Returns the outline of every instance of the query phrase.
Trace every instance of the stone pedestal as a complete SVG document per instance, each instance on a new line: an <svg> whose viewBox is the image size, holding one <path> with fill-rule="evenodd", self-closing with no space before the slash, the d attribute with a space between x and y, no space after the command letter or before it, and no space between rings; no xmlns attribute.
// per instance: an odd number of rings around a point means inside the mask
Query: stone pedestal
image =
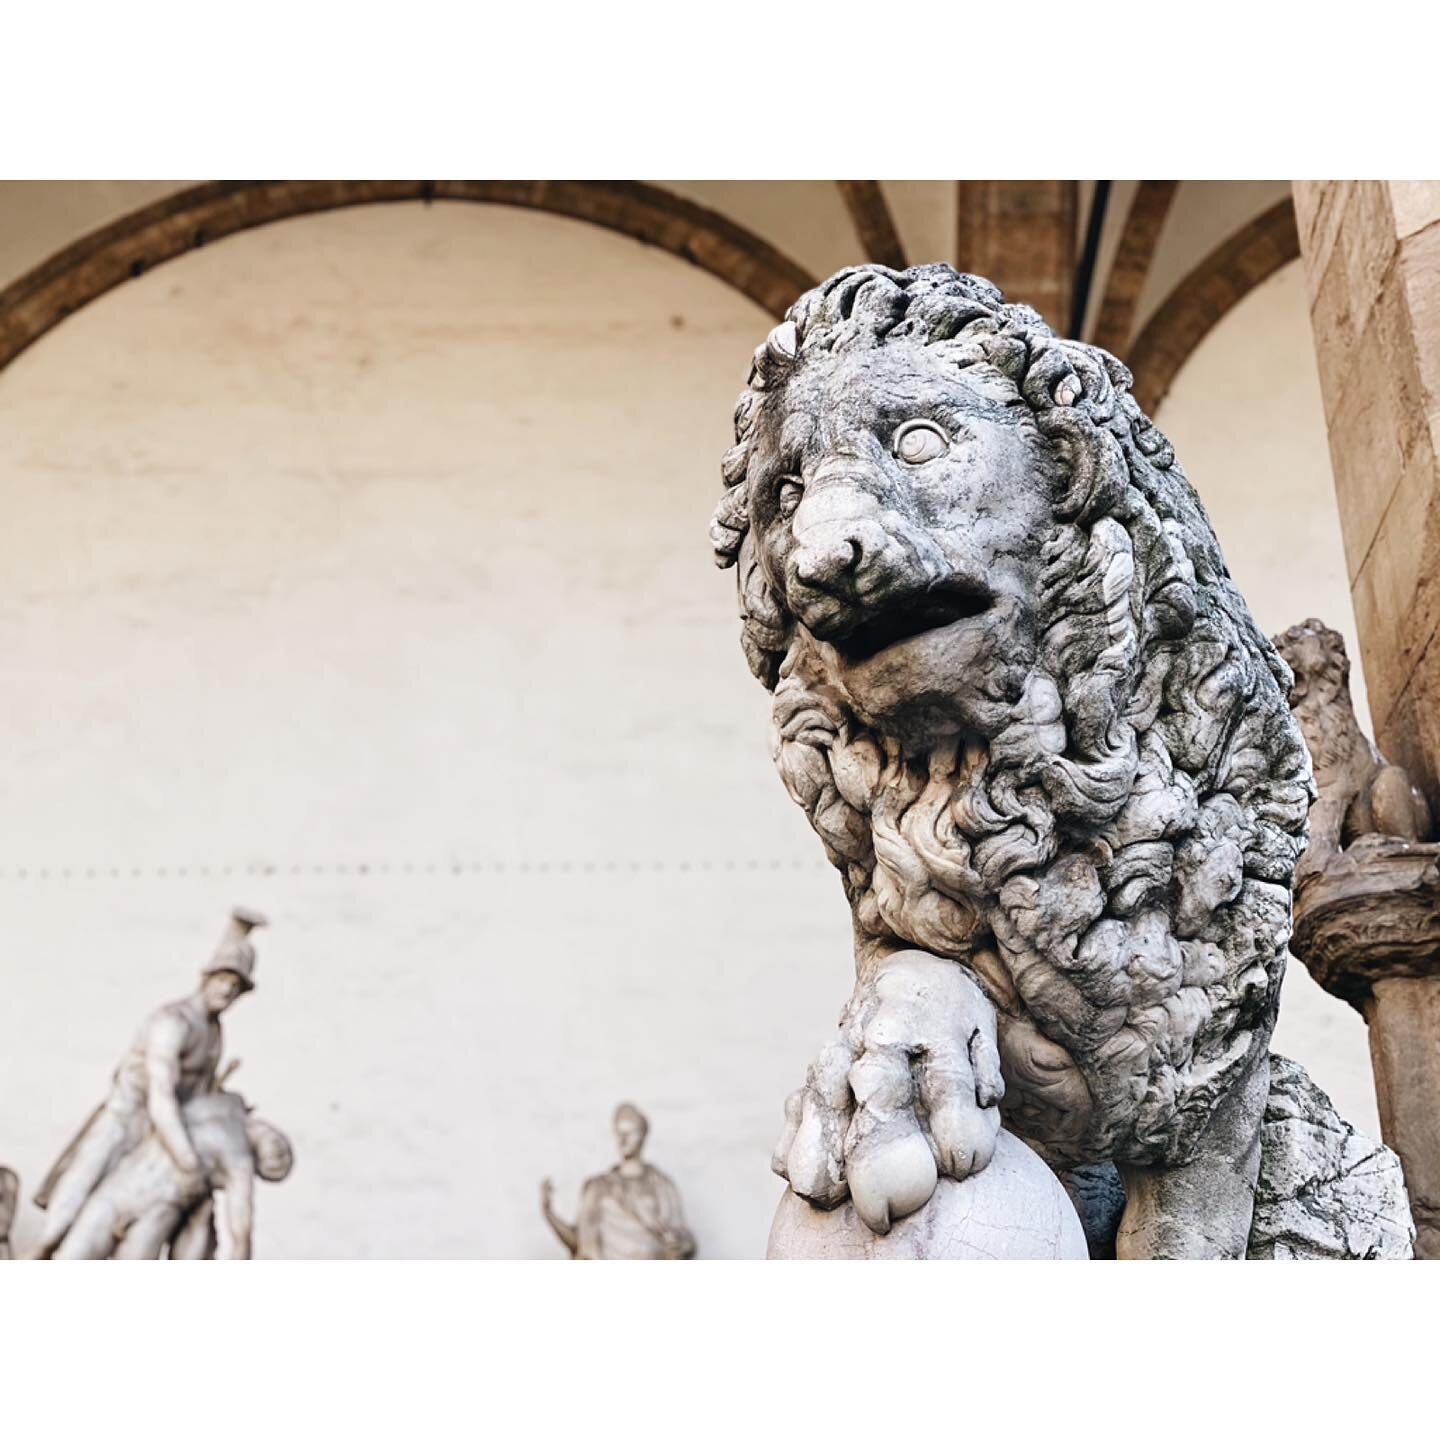
<svg viewBox="0 0 1440 1440"><path fill-rule="evenodd" d="M1417 1233L1415 1252L1418 1258L1440 1258L1440 844L1411 842L1388 836L1363 836L1302 883L1296 897L1293 950L1323 987L1360 1010L1367 1020L1383 1138L1400 1155Z"/></svg>
<svg viewBox="0 0 1440 1440"><path fill-rule="evenodd" d="M767 1259L818 1260L1013 1259L1089 1259L1085 1232L1067 1193L1048 1166L1024 1143L1002 1129L992 1161L982 1172L961 1182L942 1178L932 1199L916 1213L895 1223L883 1237L869 1230L849 1202L829 1211L818 1209L787 1188L776 1212L767 1249Z"/></svg>

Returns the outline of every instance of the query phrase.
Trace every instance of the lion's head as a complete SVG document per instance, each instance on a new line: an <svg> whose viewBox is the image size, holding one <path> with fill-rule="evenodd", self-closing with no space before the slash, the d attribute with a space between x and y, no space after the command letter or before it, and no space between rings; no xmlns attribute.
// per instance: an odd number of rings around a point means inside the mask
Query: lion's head
<svg viewBox="0 0 1440 1440"><path fill-rule="evenodd" d="M1349 683L1350 665L1342 636L1319 619L1310 618L1275 637L1275 647L1292 672L1290 699L1295 709L1319 709L1342 697L1349 704Z"/></svg>
<svg viewBox="0 0 1440 1440"><path fill-rule="evenodd" d="M1110 1152L1175 1151L1182 1112L1209 1112L1241 1047L1273 1022L1293 878L1312 792L1305 751L1285 699L1290 677L1231 582L1206 514L1165 441L1128 394L1129 372L1106 352L1055 336L1031 308L1007 304L989 282L937 264L899 272L873 265L845 270L801 298L759 349L739 406L712 533L721 565L738 564L744 650L757 677L774 690L778 767L844 875L861 937L894 938L970 962L1001 1008L1015 1101L1061 1111L1071 1131L1123 1128L1135 1141ZM1055 1089L1059 1047L1085 1088Z"/></svg>

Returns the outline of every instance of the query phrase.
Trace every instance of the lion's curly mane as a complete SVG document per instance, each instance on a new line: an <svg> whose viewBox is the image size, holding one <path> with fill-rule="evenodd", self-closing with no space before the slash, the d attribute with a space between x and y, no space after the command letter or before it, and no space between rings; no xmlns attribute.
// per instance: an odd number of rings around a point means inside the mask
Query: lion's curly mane
<svg viewBox="0 0 1440 1440"><path fill-rule="evenodd" d="M1056 336L1030 307L1007 304L990 282L937 264L898 272L878 265L847 269L802 297L757 352L722 469L726 487L711 530L720 565L737 564L745 652L755 674L774 691L776 764L842 873L861 937L895 938L968 963L999 1006L1011 1123L1058 1162L1183 1160L1224 1094L1272 1031L1290 924L1290 892L1313 792L1306 750L1285 698L1290 676L1232 583L1204 509L1166 442L1129 395L1130 373L1107 352ZM747 482L747 454L772 398L810 354L834 347L939 345L958 370L1024 398L1055 477L1052 530L1042 547L1037 659L1022 696L1000 733L914 752L860 723L758 565Z"/></svg>

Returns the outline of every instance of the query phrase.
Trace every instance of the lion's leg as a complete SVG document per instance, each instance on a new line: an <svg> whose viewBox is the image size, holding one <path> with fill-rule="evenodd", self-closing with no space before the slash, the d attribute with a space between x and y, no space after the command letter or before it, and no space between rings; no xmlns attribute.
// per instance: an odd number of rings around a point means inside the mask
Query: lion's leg
<svg viewBox="0 0 1440 1440"><path fill-rule="evenodd" d="M796 1193L822 1208L832 1208L849 1195L862 1221L879 1235L927 1203L942 1175L960 1180L985 1168L994 1152L1001 1121L998 1103L1004 1091L996 1034L995 1007L959 963L909 948L881 955L862 967L838 1034L811 1067L804 1087L786 1103L787 1124L772 1164Z"/></svg>
<svg viewBox="0 0 1440 1440"><path fill-rule="evenodd" d="M1393 835L1412 840L1421 838L1422 815L1414 797L1415 793L1407 773L1398 766L1385 765L1373 776L1367 796L1370 812L1370 830L1381 835Z"/></svg>
<svg viewBox="0 0 1440 1440"><path fill-rule="evenodd" d="M1262 1044L1248 1071L1219 1108L1189 1163L1169 1168L1120 1167L1127 1201L1116 1242L1117 1259L1244 1259L1247 1249L1260 1162L1261 1128L1269 1091L1269 1050Z"/></svg>

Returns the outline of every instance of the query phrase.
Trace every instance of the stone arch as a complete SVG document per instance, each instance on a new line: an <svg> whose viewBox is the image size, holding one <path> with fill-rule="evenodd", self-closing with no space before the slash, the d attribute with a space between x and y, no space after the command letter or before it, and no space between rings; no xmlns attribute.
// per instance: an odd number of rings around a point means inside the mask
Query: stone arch
<svg viewBox="0 0 1440 1440"><path fill-rule="evenodd" d="M777 318L805 290L816 284L814 277L760 237L719 214L654 185L619 181L338 181L216 181L192 187L141 208L71 244L0 291L0 369L67 316L113 288L173 258L225 236L271 222L348 206L401 202L463 201L538 209L611 229L686 259L736 289Z"/></svg>
<svg viewBox="0 0 1440 1440"><path fill-rule="evenodd" d="M1167 393L1178 371L1207 333L1249 292L1300 254L1293 203L1288 195L1222 243L1179 283L1147 323L1125 358L1134 376L1134 393L1141 407L1152 415Z"/></svg>

